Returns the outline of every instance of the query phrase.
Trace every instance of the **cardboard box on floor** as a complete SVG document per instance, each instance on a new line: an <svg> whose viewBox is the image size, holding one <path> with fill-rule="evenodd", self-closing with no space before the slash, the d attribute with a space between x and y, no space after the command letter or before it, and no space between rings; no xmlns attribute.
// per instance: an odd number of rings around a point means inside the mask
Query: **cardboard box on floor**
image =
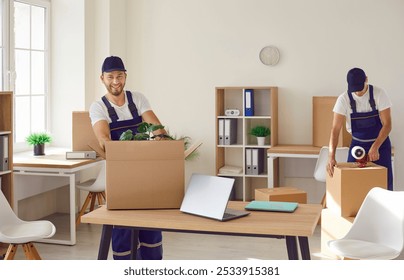
<svg viewBox="0 0 404 280"><path fill-rule="evenodd" d="M180 208L184 195L184 141L107 141L105 146L106 154L106 204L108 209L151 209Z"/></svg>
<svg viewBox="0 0 404 280"><path fill-rule="evenodd" d="M339 163L334 169L333 177L330 177L327 173L326 184L326 208L335 213L343 217L351 217L356 215L363 201L370 189L376 187L387 188L387 168L371 163L367 167L359 168L356 163Z"/></svg>
<svg viewBox="0 0 404 280"><path fill-rule="evenodd" d="M303 204L307 203L307 193L304 191L294 187L277 187L275 188L265 188L255 189L255 200L262 201L277 201L294 202L303 203Z"/></svg>

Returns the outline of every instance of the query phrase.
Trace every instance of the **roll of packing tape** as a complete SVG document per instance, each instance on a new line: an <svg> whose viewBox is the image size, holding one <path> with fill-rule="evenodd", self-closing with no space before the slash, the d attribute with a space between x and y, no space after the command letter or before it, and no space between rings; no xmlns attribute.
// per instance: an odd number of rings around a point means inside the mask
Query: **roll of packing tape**
<svg viewBox="0 0 404 280"><path fill-rule="evenodd" d="M352 149L351 154L355 159L360 160L364 158L366 154L365 149L359 146L354 146Z"/></svg>

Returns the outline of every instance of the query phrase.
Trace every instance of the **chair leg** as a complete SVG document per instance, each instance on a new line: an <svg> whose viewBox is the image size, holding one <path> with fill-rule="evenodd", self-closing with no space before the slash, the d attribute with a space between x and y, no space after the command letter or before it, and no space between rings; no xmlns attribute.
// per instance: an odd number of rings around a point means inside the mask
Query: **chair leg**
<svg viewBox="0 0 404 280"><path fill-rule="evenodd" d="M103 198L101 193L97 193L98 204L100 207L103 203Z"/></svg>
<svg viewBox="0 0 404 280"><path fill-rule="evenodd" d="M25 254L27 259L30 260L41 260L41 258L33 243L29 242L22 245Z"/></svg>
<svg viewBox="0 0 404 280"><path fill-rule="evenodd" d="M8 247L8 249L4 258L4 260L13 260L15 256L18 246L17 244L10 244Z"/></svg>
<svg viewBox="0 0 404 280"><path fill-rule="evenodd" d="M84 213L87 208L87 207L90 202L92 198L92 194L90 191L89 194L88 194L84 203L80 211L76 220L76 228L80 223L80 221L81 217Z"/></svg>
<svg viewBox="0 0 404 280"><path fill-rule="evenodd" d="M105 202L106 200L106 195L104 190L102 193L101 191L101 194L104 199Z"/></svg>
<svg viewBox="0 0 404 280"><path fill-rule="evenodd" d="M92 199L91 200L90 211L93 211L94 209L96 197L96 193L92 192L91 191L92 196L91 194Z"/></svg>

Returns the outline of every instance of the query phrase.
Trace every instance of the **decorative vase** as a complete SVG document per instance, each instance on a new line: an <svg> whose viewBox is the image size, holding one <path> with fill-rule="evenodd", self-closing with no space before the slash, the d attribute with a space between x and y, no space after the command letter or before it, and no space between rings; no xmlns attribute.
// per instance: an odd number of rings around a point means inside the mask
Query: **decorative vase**
<svg viewBox="0 0 404 280"><path fill-rule="evenodd" d="M39 145L34 145L34 156L46 155L45 154L44 152L45 148L45 144L37 144Z"/></svg>
<svg viewBox="0 0 404 280"><path fill-rule="evenodd" d="M257 140L258 146L264 146L265 145L265 141L266 137L257 137Z"/></svg>

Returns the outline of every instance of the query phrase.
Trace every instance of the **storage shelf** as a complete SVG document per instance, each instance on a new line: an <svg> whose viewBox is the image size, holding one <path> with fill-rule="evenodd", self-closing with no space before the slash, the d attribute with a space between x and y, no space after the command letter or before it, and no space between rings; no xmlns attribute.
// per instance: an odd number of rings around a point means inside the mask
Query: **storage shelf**
<svg viewBox="0 0 404 280"><path fill-rule="evenodd" d="M249 201L254 199L254 189L268 186L268 169L266 157L266 150L277 144L278 136L278 92L277 87L267 87L216 87L216 176L231 177L236 179L234 187L234 197L238 200ZM219 145L219 123L221 119L237 119L237 139L236 144L230 145ZM246 174L246 149L259 149L263 156L262 168L263 172L257 175ZM262 125L270 128L272 134L266 140L265 145L257 145L257 141L256 137L249 134L251 128L258 125ZM254 92L254 116L245 116L244 89L252 89ZM233 166L238 166L242 168L243 174L220 173L219 169L226 165ZM240 111L240 116L226 116L225 111L230 109L236 109Z"/></svg>

